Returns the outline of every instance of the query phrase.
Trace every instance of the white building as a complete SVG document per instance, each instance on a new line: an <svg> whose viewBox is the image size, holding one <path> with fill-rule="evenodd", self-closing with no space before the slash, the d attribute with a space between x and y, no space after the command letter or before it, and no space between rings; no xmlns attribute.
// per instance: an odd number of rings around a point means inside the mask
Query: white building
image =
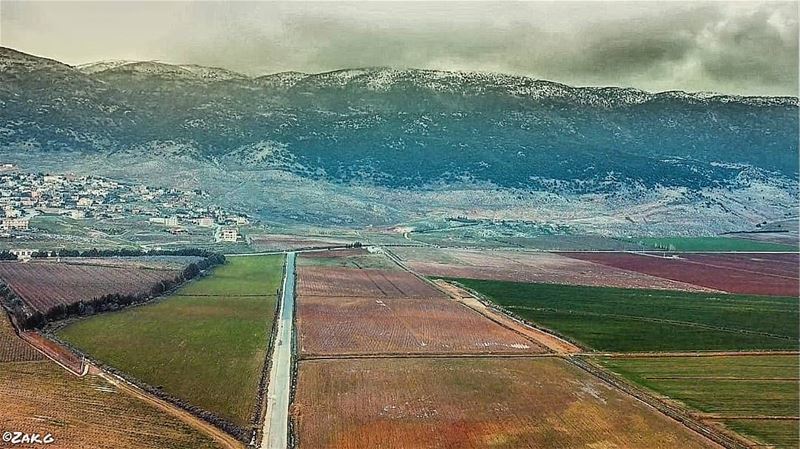
<svg viewBox="0 0 800 449"><path fill-rule="evenodd" d="M217 231L216 238L216 242L236 242L239 237L238 230L234 228L222 228Z"/></svg>
<svg viewBox="0 0 800 449"><path fill-rule="evenodd" d="M29 249L13 249L9 251L10 253L16 255L19 260L28 260L32 258L32 254L36 251Z"/></svg>
<svg viewBox="0 0 800 449"><path fill-rule="evenodd" d="M177 216L172 216L165 219L164 222L165 225L171 227L176 227L179 225L179 221Z"/></svg>
<svg viewBox="0 0 800 449"><path fill-rule="evenodd" d="M29 230L29 218L4 218L0 224L0 228L7 231L14 230Z"/></svg>
<svg viewBox="0 0 800 449"><path fill-rule="evenodd" d="M209 217L202 217L197 220L198 225L201 227L212 227L214 224L214 219L213 219Z"/></svg>

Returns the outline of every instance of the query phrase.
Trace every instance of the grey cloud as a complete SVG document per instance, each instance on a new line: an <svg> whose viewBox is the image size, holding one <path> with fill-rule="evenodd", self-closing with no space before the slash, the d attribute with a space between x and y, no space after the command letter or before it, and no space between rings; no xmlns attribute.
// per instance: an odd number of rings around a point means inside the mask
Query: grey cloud
<svg viewBox="0 0 800 449"><path fill-rule="evenodd" d="M122 33L158 36L158 40L94 37L88 24L79 36L86 43L76 42L66 49L61 34L76 35L72 28L52 22L70 11L49 14L52 20L42 20L42 8L15 8L14 21L4 21L3 41L12 40L24 52L27 43L44 55L59 58L59 52L70 55L75 63L81 48L92 48L92 58L105 51L106 57L149 54L150 58L220 66L253 74L290 70L313 72L353 67L383 66L495 71L520 74L578 85L607 85L630 86L651 90L705 90L749 94L797 94L798 72L798 3L710 2L706 3L644 2L491 3L487 2L328 3L194 2L185 4L157 3L151 20L137 12L140 23L132 22L131 14L114 14L114 6L102 6L108 17L104 31L112 27ZM80 20L80 8L74 8L75 17L59 20L72 24ZM95 8L93 19L98 20L100 8ZM92 8L91 3L81 3L81 8ZM139 4L146 11L149 3Z"/></svg>

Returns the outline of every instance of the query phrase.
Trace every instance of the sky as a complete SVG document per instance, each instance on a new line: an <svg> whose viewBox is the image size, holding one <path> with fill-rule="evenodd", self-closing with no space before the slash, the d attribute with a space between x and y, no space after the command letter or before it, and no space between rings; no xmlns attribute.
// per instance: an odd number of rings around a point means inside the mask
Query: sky
<svg viewBox="0 0 800 449"><path fill-rule="evenodd" d="M752 95L798 95L798 2L603 2L599 1L523 2L353 2L151 1L1 1L0 6L0 45L71 64L113 59L152 60L223 67L253 76L290 70L317 72L348 68L379 66L498 72L524 75L579 86L622 86L654 91L672 90L705 91Z"/></svg>

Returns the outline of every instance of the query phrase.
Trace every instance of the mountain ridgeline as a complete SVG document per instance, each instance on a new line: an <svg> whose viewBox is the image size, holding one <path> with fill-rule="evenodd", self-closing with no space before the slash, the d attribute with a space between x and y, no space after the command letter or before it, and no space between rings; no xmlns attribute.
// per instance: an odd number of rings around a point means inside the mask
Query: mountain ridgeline
<svg viewBox="0 0 800 449"><path fill-rule="evenodd" d="M676 92L651 93L625 88L580 88L518 76L421 70L363 69L314 74L290 72L253 78L222 69L151 62L114 61L74 67L4 48L0 50L0 146L41 151L87 153L141 152L144 158L165 145L197 160L252 170L279 169L336 182L414 188L469 182L524 189L554 189L558 186L584 192L606 191L627 182L643 186L680 186L694 188L725 185L745 175L790 178L798 176L798 101L790 97L744 97Z"/></svg>

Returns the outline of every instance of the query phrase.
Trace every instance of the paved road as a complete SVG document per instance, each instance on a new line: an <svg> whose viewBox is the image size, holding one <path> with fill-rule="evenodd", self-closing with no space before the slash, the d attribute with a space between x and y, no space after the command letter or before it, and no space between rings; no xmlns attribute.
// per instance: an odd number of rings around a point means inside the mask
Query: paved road
<svg viewBox="0 0 800 449"><path fill-rule="evenodd" d="M290 251L287 255L286 264L286 274L283 285L283 293L280 308L274 347L271 356L272 365L270 372L267 396L267 404L261 449L286 449L288 444L288 418L291 384L292 332L294 305L295 269L296 253Z"/></svg>

